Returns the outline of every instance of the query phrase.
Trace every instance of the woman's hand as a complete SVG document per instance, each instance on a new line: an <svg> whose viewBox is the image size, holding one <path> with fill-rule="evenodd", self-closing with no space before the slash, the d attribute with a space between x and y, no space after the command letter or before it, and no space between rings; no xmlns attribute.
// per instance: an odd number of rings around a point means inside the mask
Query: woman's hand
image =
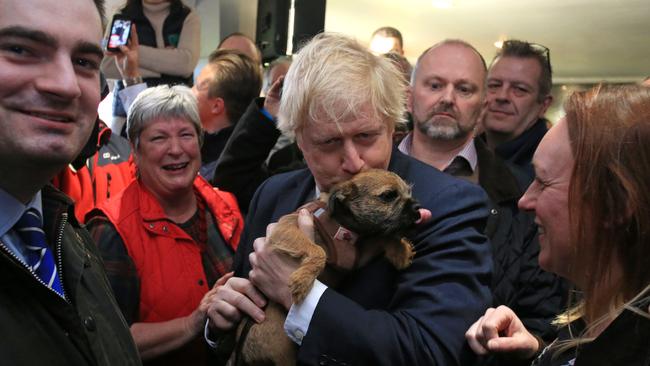
<svg viewBox="0 0 650 366"><path fill-rule="evenodd" d="M259 323L263 321L265 317L264 311L262 309L266 304L266 299L252 284L248 279L233 277L227 279L223 285L216 286L210 293L208 301L207 315L210 319L210 327L217 331L227 331L237 326L242 318L243 314L246 314Z"/></svg>
<svg viewBox="0 0 650 366"><path fill-rule="evenodd" d="M473 351L480 355L491 353L504 353L518 359L530 359L536 354L540 347L538 340L531 334L526 329L521 321L511 309L505 306L499 306L497 309L491 308L487 309L485 315L478 319L468 330L465 335L468 342Z"/></svg>

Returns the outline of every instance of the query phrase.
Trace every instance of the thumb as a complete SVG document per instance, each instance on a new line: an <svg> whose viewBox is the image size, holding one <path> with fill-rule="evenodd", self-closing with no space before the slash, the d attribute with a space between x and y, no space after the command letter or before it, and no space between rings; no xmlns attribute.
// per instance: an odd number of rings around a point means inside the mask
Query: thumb
<svg viewBox="0 0 650 366"><path fill-rule="evenodd" d="M314 241L314 225L313 218L309 211L305 209L301 209L298 214L298 225L302 232L312 241Z"/></svg>

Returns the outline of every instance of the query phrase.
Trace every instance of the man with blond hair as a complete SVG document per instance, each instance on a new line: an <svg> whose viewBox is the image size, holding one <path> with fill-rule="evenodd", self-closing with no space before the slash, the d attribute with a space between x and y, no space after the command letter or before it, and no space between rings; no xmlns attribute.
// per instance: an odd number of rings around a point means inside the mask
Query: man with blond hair
<svg viewBox="0 0 650 366"><path fill-rule="evenodd" d="M250 212L234 264L235 276L214 292L208 312L208 329L219 335L233 329L246 314L258 322L264 321L263 307L269 300L280 304L289 312L284 327L289 338L299 346L297 364L422 365L459 365L471 363L473 358L462 337L470 321L491 302L489 284L491 267L490 248L482 232L487 214L485 196L479 187L446 175L393 149L392 136L396 123L403 123L406 81L388 60L373 55L356 41L340 35L323 34L317 36L300 51L286 76L279 115L279 129L294 136L309 168L272 177L259 188L251 204ZM399 272L382 256L353 271L337 287L329 287L316 280L303 303L293 303L288 286L289 275L296 269L296 262L269 250L264 236L274 229L268 225L338 184L369 168L387 169L396 173L412 185L414 197L420 202L423 221L410 237L416 253L411 265ZM299 214L300 227L310 235L312 226L311 217L304 209Z"/></svg>

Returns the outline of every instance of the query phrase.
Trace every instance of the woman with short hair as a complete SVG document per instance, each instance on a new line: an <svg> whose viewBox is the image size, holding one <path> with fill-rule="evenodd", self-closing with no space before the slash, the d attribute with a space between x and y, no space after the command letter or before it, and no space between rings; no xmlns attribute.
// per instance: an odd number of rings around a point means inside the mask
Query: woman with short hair
<svg viewBox="0 0 650 366"><path fill-rule="evenodd" d="M89 214L88 223L89 230L97 243L104 260L110 283L142 357L146 364L185 365L205 365L209 354L201 335L206 319L206 303L211 288L221 276L227 277L243 226L243 220L233 195L214 188L197 174L201 163L200 152L202 132L195 98L188 87L164 85L148 89L140 94L132 104L127 122L128 130L137 171L137 178L120 194L114 197Z"/></svg>

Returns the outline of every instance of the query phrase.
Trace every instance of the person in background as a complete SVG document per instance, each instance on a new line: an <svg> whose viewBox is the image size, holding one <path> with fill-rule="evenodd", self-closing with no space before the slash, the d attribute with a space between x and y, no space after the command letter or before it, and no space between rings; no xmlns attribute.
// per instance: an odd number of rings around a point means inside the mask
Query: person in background
<svg viewBox="0 0 650 366"><path fill-rule="evenodd" d="M204 132L204 144L201 151L202 157L201 175L207 179L212 179L219 158L236 125L250 103L259 96L262 85L262 77L260 69L251 58L238 50L230 49L220 49L210 54L208 64L202 69L192 90L198 101L199 114Z"/></svg>
<svg viewBox="0 0 650 366"><path fill-rule="evenodd" d="M112 130L121 133L127 110L121 103L119 93L124 87L144 82L150 87L163 84L174 85L181 84L189 86L193 85L193 72L198 62L200 51L200 17L196 12L183 4L181 0L127 0L125 6L117 12L131 20L135 26L139 47L139 67L130 74L124 76L120 74L118 62L127 60L118 53L108 52L101 65L101 69L107 79L116 79L113 94L119 96L114 98L113 108L114 116L120 117L111 126Z"/></svg>
<svg viewBox="0 0 650 366"><path fill-rule="evenodd" d="M145 90L134 101L127 120L128 131L137 170L137 178L119 195L110 199L89 214L86 221L92 236L96 241L106 267L110 283L145 364L178 365L206 365L210 354L201 337L206 318L207 302L210 290L217 280L229 272L243 226L243 220L233 195L214 188L197 174L200 166L200 149L202 134L196 100L188 87L162 85Z"/></svg>
<svg viewBox="0 0 650 366"><path fill-rule="evenodd" d="M123 190L135 177L135 167L132 160L130 146L127 140L121 136L112 132L102 120L98 117L90 137L80 154L65 168L53 178L52 184L71 198L75 204L75 216L79 222L84 223L86 214L98 205ZM101 77L102 100L108 95L108 87L103 77Z"/></svg>
<svg viewBox="0 0 650 366"><path fill-rule="evenodd" d="M298 345L297 364L420 365L467 365L473 356L467 347L463 335L475 314L481 314L491 301L489 286L492 265L489 242L481 233L487 214L485 195L478 186L456 179L393 149L392 135L395 123L403 123L406 84L398 70L388 60L371 54L364 45L342 35L320 33L305 45L296 56L285 79L279 114L279 125L282 132L294 135L309 168L273 176L260 186L250 206L246 229L234 263L235 275L211 297L208 313L210 330L220 335L236 327L242 316L248 315L257 321L263 321L265 297L285 307L289 312L285 325L286 334ZM378 258L350 273L337 288L329 288L316 280L304 303L292 304L287 278L295 269L295 262L269 250L264 237L272 228L267 226L355 174L373 168L394 171L413 186L413 197L421 203L420 215L424 222L409 237L416 253L411 266L398 272L385 258ZM303 211L300 217L308 221L312 218Z"/></svg>
<svg viewBox="0 0 650 366"><path fill-rule="evenodd" d="M100 78L99 65L103 56L101 44L104 15L104 2L100 0L2 0L0 4L0 138L0 307L0 321L3 339L0 345L1 363L8 365L141 365L138 353L108 283L98 251L87 232L75 217L73 204L69 198L47 183L79 155L95 124L100 96Z"/></svg>
<svg viewBox="0 0 650 366"><path fill-rule="evenodd" d="M540 266L566 278L576 285L580 293L572 307L557 317L556 322L561 327L557 340L547 347L526 329L515 312L505 306L489 309L466 333L471 348L478 353L504 353L514 358L535 359L533 365L650 365L650 270L647 262L650 255L650 232L647 228L650 212L650 164L650 88L635 85L614 87L597 87L589 91L573 93L565 104L566 117L560 120L542 140L534 156L535 179L519 203L520 208L534 212L540 228Z"/></svg>
<svg viewBox="0 0 650 366"><path fill-rule="evenodd" d="M539 44L516 40L509 40L504 42L502 47L494 58L488 72L487 81L487 104L483 124L485 141L502 159L523 169L527 175L526 186L532 181L534 174L531 162L535 150L547 130L547 120L543 117L553 99L551 94L552 82L552 73L549 49Z"/></svg>
<svg viewBox="0 0 650 366"><path fill-rule="evenodd" d="M235 32L230 34L223 38L217 47L218 50L229 49L237 50L245 54L257 63L261 68L262 64L262 57L261 52L253 40L244 34L239 32Z"/></svg>
<svg viewBox="0 0 650 366"><path fill-rule="evenodd" d="M396 28L388 26L384 26L379 28L373 32L370 43L369 49L375 54L383 54L392 52L402 56L404 55L403 44L403 38L401 32Z"/></svg>
<svg viewBox="0 0 650 366"><path fill-rule="evenodd" d="M199 114L204 135L201 151L201 175L207 179L212 179L217 162L237 123L246 109L249 103L259 95L262 84L261 72L253 60L243 53L233 49L214 50L210 55L208 63L200 72L192 91L197 99ZM115 57L120 61L118 69L122 76L131 75L139 76L139 45L137 39L137 31L133 28L130 45L120 47L121 53ZM132 102L143 90L147 89L147 84L143 82L124 88L119 95L124 106L128 109Z"/></svg>

